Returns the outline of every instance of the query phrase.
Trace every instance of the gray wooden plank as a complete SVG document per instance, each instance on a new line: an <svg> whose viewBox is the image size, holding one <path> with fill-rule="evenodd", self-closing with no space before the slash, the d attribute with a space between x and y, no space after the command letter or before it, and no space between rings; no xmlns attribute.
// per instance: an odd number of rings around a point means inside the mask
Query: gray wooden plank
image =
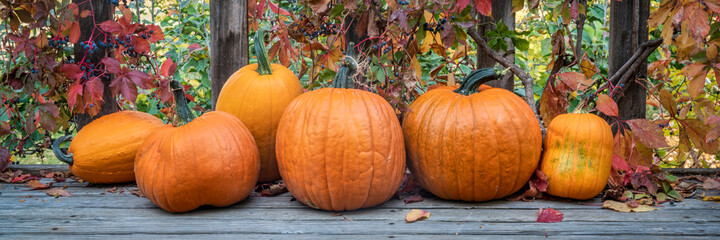
<svg viewBox="0 0 720 240"><path fill-rule="evenodd" d="M644 237L661 236L720 236L720 224L712 223L677 222L673 224L652 222L618 223L563 222L550 224L544 223L494 223L460 222L422 221L408 224L403 221L320 221L236 220L232 221L211 219L184 219L180 221L120 221L104 218L85 220L48 221L40 220L13 226L3 225L0 229L0 234L35 234L49 232L56 234L120 234L130 232L136 234L201 234L208 233L231 234L299 234L362 235L452 235L456 234L461 235L534 235L540 237L546 234L553 235L640 236Z"/></svg>
<svg viewBox="0 0 720 240"><path fill-rule="evenodd" d="M87 239L147 239L222 239L282 239L305 240L328 239L351 239L355 240L376 239L390 239L407 240L409 239L416 240L420 238L416 235L399 235L395 234L381 235L330 235L310 234L300 235L266 234L222 234L216 233L194 234L140 234L130 233L107 235L83 235L61 234L44 233L42 234L17 234L9 236L14 239L61 239L65 240L69 237ZM506 235L423 235L420 239L477 239L481 240L486 239L515 239L519 240L532 239L536 239L544 237L535 235L514 235L510 236ZM554 235L550 233L547 238L560 240L569 239L573 240L580 239L590 240L601 239L608 239L608 236L570 235ZM613 235L612 240L637 240L639 237L635 235L621 236L623 235ZM678 239L678 236L653 236L653 240ZM690 240L701 239L708 239L708 236L682 236L682 239Z"/></svg>
<svg viewBox="0 0 720 240"><path fill-rule="evenodd" d="M21 223L39 220L50 220L63 221L68 219L79 220L93 220L99 217L127 221L177 221L210 219L231 221L239 219L245 220L314 221L335 221L347 218L356 221L388 221L403 220L409 209L367 209L349 212L335 213L307 208L301 209L256 209L248 208L238 209L216 208L202 209L187 213L177 214L171 214L159 209L86 209L79 211L75 208L48 208L41 211L31 211L22 208L0 210L0 214L13 221L6 224L0 223L0 226L11 226L16 223ZM694 210L672 211L657 210L652 212L642 213L620 213L609 210L597 208L598 209L572 209L562 211L565 222L658 222L673 223L678 221L704 223L711 222L720 222L720 210ZM538 214L538 210L492 209L470 209L466 210L448 209L429 210L431 217L428 221L463 222L517 222L535 223ZM291 219L296 216L300 219Z"/></svg>

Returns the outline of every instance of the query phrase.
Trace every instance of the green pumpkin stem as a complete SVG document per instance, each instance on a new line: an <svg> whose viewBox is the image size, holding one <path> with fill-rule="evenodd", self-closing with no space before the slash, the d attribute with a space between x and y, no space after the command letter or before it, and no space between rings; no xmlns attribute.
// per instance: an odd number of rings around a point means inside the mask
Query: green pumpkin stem
<svg viewBox="0 0 720 240"><path fill-rule="evenodd" d="M73 153L67 154L67 149L63 149L59 146L64 142L69 141L72 137L71 135L67 135L62 137L61 137L53 141L52 148L53 152L59 160L68 164L69 165L73 165L74 160L73 159Z"/></svg>
<svg viewBox="0 0 720 240"><path fill-rule="evenodd" d="M352 47L348 47L346 50L346 55L344 59L342 64L338 70L333 81L332 86L334 88L346 88L350 89L355 88L355 83L352 76L354 76L357 69L357 63L354 57L354 52ZM354 46L354 43L350 42L347 46Z"/></svg>
<svg viewBox="0 0 720 240"><path fill-rule="evenodd" d="M454 91L454 92L465 95L470 95L478 92L478 89L481 85L490 81L498 79L499 75L495 74L495 68L482 68L484 69L479 69L472 72L465 77L461 84L459 88Z"/></svg>
<svg viewBox="0 0 720 240"><path fill-rule="evenodd" d="M268 57L267 49L264 43L265 32L265 28L260 28L256 33L254 43L255 53L257 57L258 61L258 65L257 72L261 75L271 75L272 73L271 65L271 61Z"/></svg>
<svg viewBox="0 0 720 240"><path fill-rule="evenodd" d="M192 121L195 117L188 105L183 86L176 80L171 80L169 83L174 97L176 106L175 105L177 116L178 114L179 121L178 125L180 126L188 123Z"/></svg>

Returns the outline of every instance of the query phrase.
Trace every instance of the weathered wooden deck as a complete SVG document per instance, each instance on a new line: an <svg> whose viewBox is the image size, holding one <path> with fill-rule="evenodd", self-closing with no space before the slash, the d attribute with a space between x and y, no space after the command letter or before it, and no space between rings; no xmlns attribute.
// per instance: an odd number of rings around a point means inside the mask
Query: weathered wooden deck
<svg viewBox="0 0 720 240"><path fill-rule="evenodd" d="M137 189L136 185L107 185L91 186L68 179L68 183L55 183L54 187L67 185L67 190L74 196L56 198L49 196L42 191L22 191L28 189L22 184L0 184L0 239L91 238L170 238L211 239L220 238L243 239L313 239L322 238L345 239L370 239L393 238L409 239L426 238L467 238L472 239L491 238L536 239L540 238L581 239L609 238L614 239L697 239L716 238L720 236L720 203L689 199L672 205L667 203L660 210L644 213L622 213L600 208L600 199L567 202L538 200L531 202L512 202L501 200L484 203L464 203L427 198L422 202L406 204L397 198L375 208L338 213L311 209L292 199L289 193L271 197L252 197L227 208L205 208L182 214L170 214L156 207L147 199L130 194L130 190ZM536 223L539 207L557 209L565 215L561 223ZM405 223L405 214L415 208L429 211L431 215L429 219L413 223ZM117 193L106 192L116 186Z"/></svg>

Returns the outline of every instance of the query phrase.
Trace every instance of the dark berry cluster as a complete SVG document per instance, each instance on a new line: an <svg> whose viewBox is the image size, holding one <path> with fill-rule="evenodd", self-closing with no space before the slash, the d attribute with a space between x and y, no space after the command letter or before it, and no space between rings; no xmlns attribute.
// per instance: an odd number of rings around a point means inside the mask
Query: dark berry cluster
<svg viewBox="0 0 720 240"><path fill-rule="evenodd" d="M292 27L300 30L304 36L308 38L313 39L323 36L326 36L332 34L337 34L339 31L339 26L329 21L323 21L320 26L314 26L311 21L304 16L306 15L301 15L300 19L292 24Z"/></svg>
<svg viewBox="0 0 720 240"><path fill-rule="evenodd" d="M425 22L423 25L423 30L427 31L431 31L434 33L438 33L444 30L445 28L444 26L446 22L447 24L447 18L445 17L446 18L442 18L436 23L429 23Z"/></svg>
<svg viewBox="0 0 720 240"><path fill-rule="evenodd" d="M397 2L401 5L408 5L409 3L409 1L401 0L400 0Z"/></svg>
<svg viewBox="0 0 720 240"><path fill-rule="evenodd" d="M377 50L386 46L387 44L387 42L385 41L380 41L382 42L377 43L379 44L373 45L373 50ZM383 54L384 54L390 51L390 48L386 48L383 50Z"/></svg>
<svg viewBox="0 0 720 240"><path fill-rule="evenodd" d="M55 37L48 36L48 44L50 47L60 49L67 45L69 40L69 36L65 36L64 38L59 36L55 36Z"/></svg>

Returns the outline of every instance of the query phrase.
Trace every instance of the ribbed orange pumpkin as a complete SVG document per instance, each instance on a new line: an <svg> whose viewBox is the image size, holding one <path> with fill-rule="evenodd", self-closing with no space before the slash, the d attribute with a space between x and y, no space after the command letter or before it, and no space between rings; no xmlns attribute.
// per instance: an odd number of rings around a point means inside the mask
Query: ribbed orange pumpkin
<svg viewBox="0 0 720 240"><path fill-rule="evenodd" d="M553 118L546 133L543 159L541 163L541 171L547 175L549 183L547 193L555 196L578 199L587 199L595 197L603 190L607 183L611 169L614 143L611 128L603 119L593 114L563 114Z"/></svg>
<svg viewBox="0 0 720 240"><path fill-rule="evenodd" d="M296 97L303 93L303 89L296 75L287 68L279 64L270 64L263 42L264 31L260 30L256 34L255 48L258 55L258 64L250 64L240 69L229 78L221 90L217 101L216 110L227 112L237 117L247 126L254 137L260 153L261 166L259 182L270 182L280 178L278 170L275 151L276 133L279 120L286 106Z"/></svg>
<svg viewBox="0 0 720 240"><path fill-rule="evenodd" d="M159 207L169 212L186 212L204 205L220 207L229 206L246 198L254 188L259 170L259 158L257 148L251 134L241 121L228 113L217 111L207 113L193 120L192 114L186 104L181 86L174 81L173 87L178 113L186 124L178 127L168 125L156 131L144 142L137 154L135 165L136 180L139 188L144 195Z"/></svg>
<svg viewBox="0 0 720 240"><path fill-rule="evenodd" d="M63 142L68 140L71 136L64 136L55 141L53 149L58 159L69 164L71 172L75 175L88 182L102 184L131 182L135 180L133 168L136 153L142 142L153 132L164 124L161 120L149 114L141 112L128 110L105 115L91 122L80 130L70 144L67 154L61 151L59 145Z"/></svg>
<svg viewBox="0 0 720 240"><path fill-rule="evenodd" d="M529 179L534 172L540 159L542 140L540 126L529 106L519 97L507 90L479 85L485 82L496 78L493 69L480 69L467 76L460 87L441 87L427 92L413 102L403 121L403 129L407 152L409 168L416 179L423 188L443 199L481 202L505 197L519 190Z"/></svg>
<svg viewBox="0 0 720 240"><path fill-rule="evenodd" d="M355 89L325 88L305 93L292 101L285 111L280 121L277 138L277 156L281 175L289 190L297 200L313 208L336 211L351 210L379 205L390 199L399 187L405 170L405 158L401 127L392 107L380 96L370 92ZM342 66L339 70L333 85L335 87L348 86L348 66Z"/></svg>

